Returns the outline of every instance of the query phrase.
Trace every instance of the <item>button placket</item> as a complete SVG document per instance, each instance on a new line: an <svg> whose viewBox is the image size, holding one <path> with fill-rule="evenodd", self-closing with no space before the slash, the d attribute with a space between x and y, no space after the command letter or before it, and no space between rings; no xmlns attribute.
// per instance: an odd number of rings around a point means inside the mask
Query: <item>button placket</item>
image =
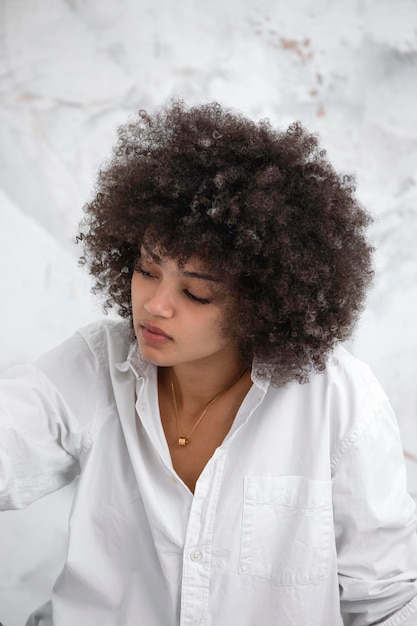
<svg viewBox="0 0 417 626"><path fill-rule="evenodd" d="M186 539L184 549L181 616L180 621L181 626L191 626L195 624L206 623L208 607L210 576L211 547L215 514L223 467L222 455L217 450L197 482L190 513Z"/></svg>

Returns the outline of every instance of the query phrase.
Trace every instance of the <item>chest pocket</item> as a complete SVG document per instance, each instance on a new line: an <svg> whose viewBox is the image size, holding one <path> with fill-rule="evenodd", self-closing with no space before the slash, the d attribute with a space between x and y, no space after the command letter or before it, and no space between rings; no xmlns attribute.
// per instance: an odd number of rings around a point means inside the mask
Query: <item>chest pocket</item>
<svg viewBox="0 0 417 626"><path fill-rule="evenodd" d="M333 484L329 481L313 481L299 476L284 476L280 477L244 477L244 502L239 573L265 577L277 585L294 585L313 584L326 577L329 558L333 524L331 489Z"/></svg>

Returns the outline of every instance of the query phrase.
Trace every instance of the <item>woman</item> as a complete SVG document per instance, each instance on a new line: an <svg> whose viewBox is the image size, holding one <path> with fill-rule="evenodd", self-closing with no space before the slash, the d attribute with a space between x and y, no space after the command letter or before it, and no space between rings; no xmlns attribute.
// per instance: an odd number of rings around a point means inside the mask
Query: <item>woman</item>
<svg viewBox="0 0 417 626"><path fill-rule="evenodd" d="M27 624L67 626L79 623L104 626L129 625L320 626L409 625L417 623L417 554L414 507L405 489L405 475L398 429L386 398L368 369L338 345L350 335L372 276L371 249L363 233L370 219L355 199L352 179L336 175L314 137L296 123L285 132L275 131L267 122L255 123L214 103L189 109L176 101L152 116L141 110L139 117L120 129L112 161L99 175L96 197L86 206L86 216L78 237L105 308L115 306L124 321L101 322L84 329L30 367L15 369L1 385L2 441L0 502L3 508L19 508L81 475L71 516L67 559L50 601L32 615Z"/></svg>

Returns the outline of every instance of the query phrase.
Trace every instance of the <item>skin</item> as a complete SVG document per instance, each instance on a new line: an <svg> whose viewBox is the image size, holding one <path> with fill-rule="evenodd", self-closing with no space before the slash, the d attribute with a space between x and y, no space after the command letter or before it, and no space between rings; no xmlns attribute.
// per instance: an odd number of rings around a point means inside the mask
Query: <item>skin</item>
<svg viewBox="0 0 417 626"><path fill-rule="evenodd" d="M160 415L174 468L190 490L194 491L197 479L209 459L228 433L238 409L251 384L250 374L248 370L235 385L218 399L194 432L186 448L178 446L178 427L174 409L171 385L171 375L174 383L182 434L188 433L209 401L232 382L243 369L239 360L237 347L222 333L222 320L226 297L220 279L207 273L197 259L191 259L181 268L174 259L160 258L153 250L142 248L140 257L136 263L131 285L133 322L138 343L143 357L158 367L158 388Z"/></svg>
<svg viewBox="0 0 417 626"><path fill-rule="evenodd" d="M225 359L229 362L236 359L236 350L227 338L222 335L219 329L221 324L223 298L218 289L219 281L205 272L196 261L187 263L183 268L179 268L175 260L161 259L155 254L142 248L141 255L136 264L132 279L132 304L134 328L144 358L158 366L173 366L177 368L200 368L209 363Z"/></svg>

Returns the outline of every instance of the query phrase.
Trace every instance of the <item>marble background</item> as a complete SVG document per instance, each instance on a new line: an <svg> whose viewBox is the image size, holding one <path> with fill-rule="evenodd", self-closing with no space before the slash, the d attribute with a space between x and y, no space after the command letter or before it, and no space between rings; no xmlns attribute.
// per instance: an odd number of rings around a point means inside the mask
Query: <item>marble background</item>
<svg viewBox="0 0 417 626"><path fill-rule="evenodd" d="M371 234L376 246L377 277L366 310L348 348L370 364L386 390L397 413L406 453L410 490L417 500L417 495L417 419L417 278L417 1L411 0L210 0L72 0L0 0L0 271L1 287L0 368L31 359L102 313L89 293L88 279L77 265L78 251L72 241L85 202L92 194L96 169L109 153L117 126L139 108L154 108L175 94L192 103L216 99L257 119L268 117L281 128L299 118L311 131L317 131L336 168L357 175L359 197L376 218ZM7 512L0 516L0 621L6 626L22 626L28 613L47 598L65 551L66 521L73 491L72 486L29 507L25 512Z"/></svg>

